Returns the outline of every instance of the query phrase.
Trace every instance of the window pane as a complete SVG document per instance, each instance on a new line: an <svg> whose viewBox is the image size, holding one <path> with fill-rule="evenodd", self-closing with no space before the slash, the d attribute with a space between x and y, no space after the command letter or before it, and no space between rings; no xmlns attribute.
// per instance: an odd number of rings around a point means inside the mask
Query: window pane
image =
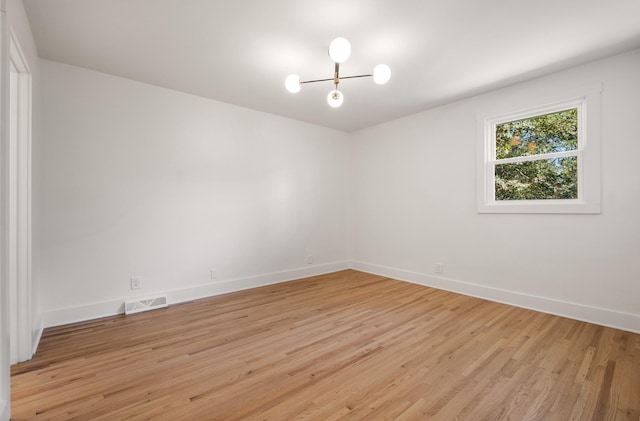
<svg viewBox="0 0 640 421"><path fill-rule="evenodd" d="M554 199L578 199L577 166L577 157L564 157L545 160L537 160L518 163L500 164L495 165L495 200L531 200Z"/></svg>
<svg viewBox="0 0 640 421"><path fill-rule="evenodd" d="M576 150L578 145L578 135L577 108L567 110L504 123L496 125L496 158L500 159Z"/></svg>

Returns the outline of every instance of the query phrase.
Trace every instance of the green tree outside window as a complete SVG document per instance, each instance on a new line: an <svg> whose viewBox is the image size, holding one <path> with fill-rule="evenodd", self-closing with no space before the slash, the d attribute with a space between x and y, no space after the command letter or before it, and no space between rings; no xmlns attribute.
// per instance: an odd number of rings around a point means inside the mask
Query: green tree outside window
<svg viewBox="0 0 640 421"><path fill-rule="evenodd" d="M495 179L495 200L534 200L557 199L578 199L578 161L576 156L550 158L546 157L535 158L539 155L571 151L578 149L578 112L576 108L504 123L496 125L496 152ZM519 157L531 157L531 160L501 164L498 160Z"/></svg>

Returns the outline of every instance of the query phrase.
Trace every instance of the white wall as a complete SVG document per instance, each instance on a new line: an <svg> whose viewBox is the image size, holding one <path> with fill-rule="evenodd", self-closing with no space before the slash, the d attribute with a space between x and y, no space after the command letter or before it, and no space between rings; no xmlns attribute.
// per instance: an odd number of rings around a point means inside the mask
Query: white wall
<svg viewBox="0 0 640 421"><path fill-rule="evenodd" d="M637 160L640 155L640 136L636 127L640 113L640 50L603 60L357 132L353 136L353 180L352 257L356 268L420 283L633 330L640 331L640 193L640 173ZM602 192L603 210L600 215L503 215L476 214L476 113L503 103L520 103L519 99L566 88L602 82L603 86L602 101ZM444 274L435 276L435 263L444 264Z"/></svg>
<svg viewBox="0 0 640 421"><path fill-rule="evenodd" d="M347 135L347 134L41 59L42 132L47 134L40 146L39 174L41 303L45 326L116 313L125 298L165 292L175 301L335 270L348 266L411 281L640 332L637 277L640 272L640 173L634 170L640 144L633 124L640 112L640 51L633 51ZM476 213L476 114L506 102L517 104L521 97L602 82L603 172L603 212L599 215L481 215ZM129 291L129 278L141 277L143 290ZM444 263L444 274L435 276L434 264ZM307 266L306 256L313 255L316 263ZM216 269L216 280L208 279L211 268Z"/></svg>
<svg viewBox="0 0 640 421"><path fill-rule="evenodd" d="M346 201L349 137L344 133L42 59L41 63L43 111L42 130L47 138L42 142L40 203L42 213L41 236L41 303L45 326L116 313L125 298L169 291L170 302L340 269L347 267ZM130 277L140 277L143 289L136 291L129 290ZM314 264L306 264L308 255L313 255ZM215 280L210 280L210 269L215 269Z"/></svg>

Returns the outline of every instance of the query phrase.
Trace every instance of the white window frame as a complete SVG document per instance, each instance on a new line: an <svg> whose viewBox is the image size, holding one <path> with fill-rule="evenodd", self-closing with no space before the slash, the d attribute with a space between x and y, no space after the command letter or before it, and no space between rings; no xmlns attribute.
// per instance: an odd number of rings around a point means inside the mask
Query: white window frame
<svg viewBox="0 0 640 421"><path fill-rule="evenodd" d="M478 130L477 213L568 213L599 214L601 210L601 139L600 127L601 111L600 102L601 84L579 89L580 93L575 95L555 96L557 100L539 102L535 105L526 106L515 111L506 109L488 114L479 114L477 120ZM497 164L503 164L573 156L577 156L578 184L578 199L513 200L495 200L495 168ZM496 126L500 124L562 111L576 107L578 111L578 145L577 150L562 152L496 160Z"/></svg>

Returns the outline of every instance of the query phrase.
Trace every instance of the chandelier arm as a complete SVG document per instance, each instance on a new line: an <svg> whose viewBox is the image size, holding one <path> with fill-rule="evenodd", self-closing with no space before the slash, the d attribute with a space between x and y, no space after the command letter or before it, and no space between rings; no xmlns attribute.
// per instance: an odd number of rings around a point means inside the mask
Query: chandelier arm
<svg viewBox="0 0 640 421"><path fill-rule="evenodd" d="M371 77L374 75L370 74L366 74L364 75L346 76L340 77L340 79L351 79L356 78Z"/></svg>
<svg viewBox="0 0 640 421"><path fill-rule="evenodd" d="M322 79L303 81L302 80L298 83L303 84L321 82L331 81L335 82L335 78L325 78L327 79ZM345 76L343 76L339 77L339 80L345 79L362 78L367 77L371 77L374 75L370 74L364 74L366 75Z"/></svg>
<svg viewBox="0 0 640 421"><path fill-rule="evenodd" d="M313 83L319 82L334 81L334 78L327 78L325 79L320 79L314 80L302 81L301 79L300 84Z"/></svg>

